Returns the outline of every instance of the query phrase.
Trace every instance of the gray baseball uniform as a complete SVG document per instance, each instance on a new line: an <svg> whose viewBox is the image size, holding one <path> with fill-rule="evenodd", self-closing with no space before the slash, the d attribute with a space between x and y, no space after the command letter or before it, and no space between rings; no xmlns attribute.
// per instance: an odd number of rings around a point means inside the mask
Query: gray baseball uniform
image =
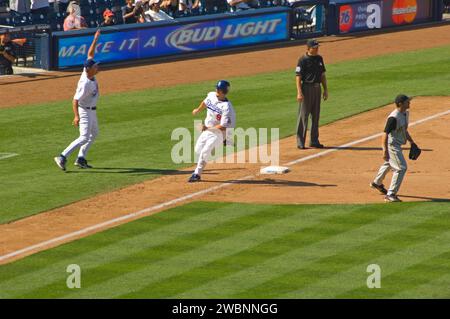
<svg viewBox="0 0 450 319"><path fill-rule="evenodd" d="M383 165L380 168L374 181L377 185L381 185L386 175L391 168L393 171L393 175L390 187L388 191L388 195L396 195L401 185L407 169L407 163L403 155L401 146L407 143L407 131L409 120L409 112L402 113L398 110L395 110L389 115L385 130L388 135L388 145L389 161L385 161Z"/></svg>

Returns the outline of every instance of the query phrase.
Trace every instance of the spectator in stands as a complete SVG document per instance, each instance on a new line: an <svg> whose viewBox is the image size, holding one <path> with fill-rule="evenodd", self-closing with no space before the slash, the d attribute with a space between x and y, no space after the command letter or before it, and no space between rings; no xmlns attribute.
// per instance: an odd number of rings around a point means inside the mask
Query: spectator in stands
<svg viewBox="0 0 450 319"><path fill-rule="evenodd" d="M5 33L5 34L0 35L0 75L4 74L9 75L13 74L13 70L12 65L15 61L16 60L16 56L13 43L10 38L9 33Z"/></svg>
<svg viewBox="0 0 450 319"><path fill-rule="evenodd" d="M172 13L172 15L176 14L176 13L178 10L178 0L160 0L160 10L161 10L168 14Z"/></svg>
<svg viewBox="0 0 450 319"><path fill-rule="evenodd" d="M169 20L174 19L166 13L164 11L160 10L160 0L150 0L149 3L150 8L145 13L146 22L157 21Z"/></svg>
<svg viewBox="0 0 450 319"><path fill-rule="evenodd" d="M30 7L30 11L33 16L41 16L41 15L45 18L47 17L49 10L49 0L31 0Z"/></svg>
<svg viewBox="0 0 450 319"><path fill-rule="evenodd" d="M67 11L68 3L69 5L69 0L57 0L58 8L58 12L62 14L63 14Z"/></svg>
<svg viewBox="0 0 450 319"><path fill-rule="evenodd" d="M135 3L135 14L137 21L137 23L142 23L146 22L145 13L145 12L149 10L149 0L136 0Z"/></svg>
<svg viewBox="0 0 450 319"><path fill-rule="evenodd" d="M258 0L227 0L228 4L232 7L233 11L239 11L246 10L259 7L259 3Z"/></svg>
<svg viewBox="0 0 450 319"><path fill-rule="evenodd" d="M122 15L124 23L127 24L137 23L139 18L139 16L136 11L136 7L134 4L134 0L127 0L126 2L126 6L124 6L120 9L122 9Z"/></svg>
<svg viewBox="0 0 450 319"><path fill-rule="evenodd" d="M102 27L112 26L115 25L114 17L115 17L114 13L109 9L107 9L103 12L103 16L104 20L100 25Z"/></svg>
<svg viewBox="0 0 450 319"><path fill-rule="evenodd" d="M195 14L199 13L200 4L200 0L179 0L179 6L178 8L179 12L184 13L182 14L191 13Z"/></svg>
<svg viewBox="0 0 450 319"><path fill-rule="evenodd" d="M77 30L87 28L87 25L84 18L80 15L77 15L76 5L69 5L68 9L69 11L69 15L65 18L63 27L64 31Z"/></svg>

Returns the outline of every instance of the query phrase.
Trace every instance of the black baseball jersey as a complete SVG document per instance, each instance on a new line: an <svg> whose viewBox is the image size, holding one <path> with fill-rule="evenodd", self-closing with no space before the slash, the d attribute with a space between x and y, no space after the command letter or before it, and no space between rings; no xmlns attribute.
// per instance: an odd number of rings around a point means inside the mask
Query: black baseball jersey
<svg viewBox="0 0 450 319"><path fill-rule="evenodd" d="M319 55L315 56L311 56L306 54L300 58L297 65L296 70L296 75L301 77L303 83L321 83L322 75L326 70L324 62L322 56Z"/></svg>
<svg viewBox="0 0 450 319"><path fill-rule="evenodd" d="M4 47L1 49L3 50L11 56L16 57L16 54L14 50L14 45L12 41L9 41L0 46ZM0 65L7 68L11 68L12 66L12 62L5 57L4 58L3 54L0 54Z"/></svg>

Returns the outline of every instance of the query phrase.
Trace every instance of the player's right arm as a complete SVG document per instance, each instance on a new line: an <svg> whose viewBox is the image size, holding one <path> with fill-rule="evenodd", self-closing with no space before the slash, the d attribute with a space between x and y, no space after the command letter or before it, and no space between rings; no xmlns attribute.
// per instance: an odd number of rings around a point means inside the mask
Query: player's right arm
<svg viewBox="0 0 450 319"><path fill-rule="evenodd" d="M95 51L98 39L100 35L100 30L97 30L94 36L93 42L92 42L90 47L88 51L88 59L93 59L95 55Z"/></svg>
<svg viewBox="0 0 450 319"><path fill-rule="evenodd" d="M202 101L199 106L192 111L192 114L195 115L202 111L202 110L206 109L206 105L204 101Z"/></svg>
<svg viewBox="0 0 450 319"><path fill-rule="evenodd" d="M301 75L297 75L296 78L297 95L297 100L298 102L302 102L303 100L303 96L301 86Z"/></svg>
<svg viewBox="0 0 450 319"><path fill-rule="evenodd" d="M78 106L78 101L77 99L73 99L73 103L72 104L74 116L73 125L78 127L80 119L79 117Z"/></svg>

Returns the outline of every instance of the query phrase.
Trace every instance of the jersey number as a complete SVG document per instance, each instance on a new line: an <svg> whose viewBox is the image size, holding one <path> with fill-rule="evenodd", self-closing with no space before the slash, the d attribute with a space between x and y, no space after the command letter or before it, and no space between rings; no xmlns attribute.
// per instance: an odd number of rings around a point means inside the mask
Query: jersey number
<svg viewBox="0 0 450 319"><path fill-rule="evenodd" d="M216 116L217 121L221 121L221 119L222 115L218 114Z"/></svg>

